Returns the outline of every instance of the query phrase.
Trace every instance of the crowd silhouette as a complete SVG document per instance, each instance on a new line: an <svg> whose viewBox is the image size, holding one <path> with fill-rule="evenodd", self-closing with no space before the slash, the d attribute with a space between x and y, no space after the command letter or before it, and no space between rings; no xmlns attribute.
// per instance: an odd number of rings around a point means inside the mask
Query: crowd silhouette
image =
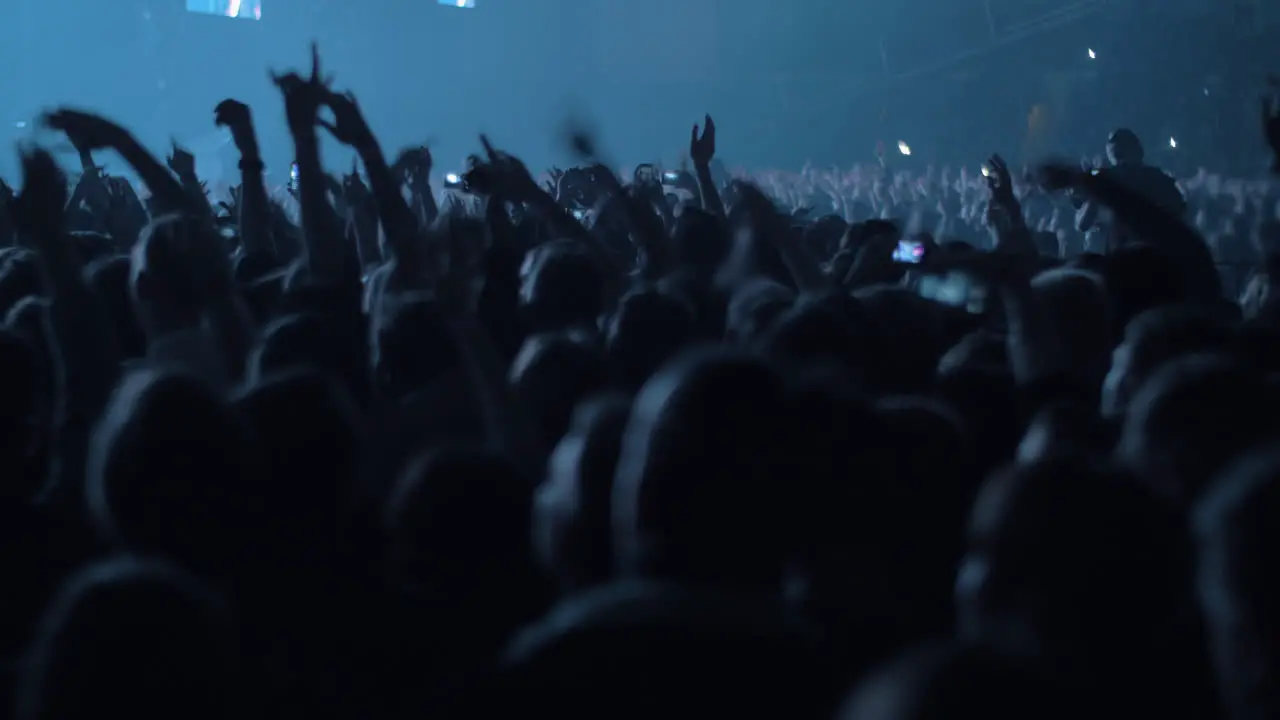
<svg viewBox="0 0 1280 720"><path fill-rule="evenodd" d="M890 164L754 174L722 167L712 118L695 125L679 172L643 166L623 182L584 135L571 138L580 166L539 175L483 137L465 173L442 184L425 147L385 156L352 94L333 89L313 48L312 69L275 76L295 146L297 182L282 199L267 185L250 107L225 99L213 113L239 150L241 178L225 199L210 196L188 151L158 160L126 129L91 112L58 108L42 120L79 150L84 172L71 183L46 150L23 147L19 190L0 184L0 466L3 470L0 639L11 716L18 720L205 718L775 717L872 719L1134 717L1262 719L1280 716L1280 610L1274 573L1280 512L1280 291L1280 183L1200 174L1179 181L1144 163L1141 141L1123 129L1107 140L1107 159L1014 171L996 155L977 171L898 172ZM321 131L353 149L364 173L330 177L320 157ZM1264 134L1280 172L1280 106L1264 102ZM116 152L145 190L98 169L93 153Z"/></svg>

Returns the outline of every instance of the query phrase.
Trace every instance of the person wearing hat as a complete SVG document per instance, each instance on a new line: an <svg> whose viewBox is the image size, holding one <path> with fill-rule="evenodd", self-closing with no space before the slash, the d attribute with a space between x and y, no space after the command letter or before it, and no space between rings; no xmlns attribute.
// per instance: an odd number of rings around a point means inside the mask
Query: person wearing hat
<svg viewBox="0 0 1280 720"><path fill-rule="evenodd" d="M1159 168L1145 163L1145 152L1141 141L1132 130L1121 128L1112 132L1108 138L1106 149L1109 166L1092 172L1104 175L1142 195L1170 214L1181 217L1186 213L1186 201L1174 178ZM1132 241L1133 234L1113 220L1107 212L1094 201L1082 198L1077 203L1076 226L1081 233L1103 233L1108 250Z"/></svg>

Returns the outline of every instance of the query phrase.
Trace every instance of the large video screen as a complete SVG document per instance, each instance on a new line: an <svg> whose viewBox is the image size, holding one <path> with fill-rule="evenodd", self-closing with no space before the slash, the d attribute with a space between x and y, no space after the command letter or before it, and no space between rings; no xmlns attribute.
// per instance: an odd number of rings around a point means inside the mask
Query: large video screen
<svg viewBox="0 0 1280 720"><path fill-rule="evenodd" d="M452 7L465 8L475 8L475 0L438 0L439 4Z"/></svg>
<svg viewBox="0 0 1280 720"><path fill-rule="evenodd" d="M186 0L187 11L224 17L257 20L262 19L262 10L263 0Z"/></svg>

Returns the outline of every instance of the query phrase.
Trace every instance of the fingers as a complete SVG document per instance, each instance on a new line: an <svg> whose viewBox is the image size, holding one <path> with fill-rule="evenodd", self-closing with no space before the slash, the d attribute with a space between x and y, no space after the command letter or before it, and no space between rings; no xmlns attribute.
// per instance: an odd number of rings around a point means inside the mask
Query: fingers
<svg viewBox="0 0 1280 720"><path fill-rule="evenodd" d="M313 83L319 82L321 75L321 61L317 42L313 41L310 46L311 56L311 74L310 78Z"/></svg>
<svg viewBox="0 0 1280 720"><path fill-rule="evenodd" d="M497 151L494 148L486 134L480 134L480 141L490 162L497 162L499 158Z"/></svg>
<svg viewBox="0 0 1280 720"><path fill-rule="evenodd" d="M712 118L708 113L704 117L704 122L705 134L710 135L714 135L715 129L715 124Z"/></svg>

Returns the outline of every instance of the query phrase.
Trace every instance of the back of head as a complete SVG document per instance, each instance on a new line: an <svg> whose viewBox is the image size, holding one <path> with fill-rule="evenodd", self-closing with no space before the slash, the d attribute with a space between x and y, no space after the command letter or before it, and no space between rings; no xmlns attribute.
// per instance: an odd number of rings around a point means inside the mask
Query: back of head
<svg viewBox="0 0 1280 720"><path fill-rule="evenodd" d="M1227 348L1232 341L1232 329L1217 316L1203 308L1181 305L1170 305L1149 310L1134 318L1125 329L1124 339L1113 354L1112 363L1105 381L1103 391L1103 413L1116 418L1122 414L1132 398L1147 380L1161 365L1185 355L1218 351Z"/></svg>
<svg viewBox="0 0 1280 720"><path fill-rule="evenodd" d="M186 218L176 214L156 217L140 235L130 254L130 282L132 297L140 322L145 326L154 322L160 315L187 320L198 318L200 310L199 286L187 264L189 233L194 231Z"/></svg>
<svg viewBox="0 0 1280 720"><path fill-rule="evenodd" d="M780 422L786 412L782 380L774 370L755 358L708 352L693 352L674 361L647 382L636 399L623 440L613 497L615 551L620 573L677 577L697 582L703 580L776 584L793 539L787 485L780 473Z"/></svg>
<svg viewBox="0 0 1280 720"><path fill-rule="evenodd" d="M1144 161L1145 151L1140 140L1135 132L1127 128L1118 128L1108 136L1107 147L1108 156L1112 163L1118 165L1140 163Z"/></svg>
<svg viewBox="0 0 1280 720"><path fill-rule="evenodd" d="M542 252L537 252L527 261L528 271L525 275L520 292L520 300L526 318L533 329L540 331L558 330L581 325L593 325L604 308L604 280L600 269L591 255L573 248L558 247Z"/></svg>
<svg viewBox="0 0 1280 720"><path fill-rule="evenodd" d="M608 395L587 400L576 409L569 432L559 442L549 461L546 477L536 493L534 515L534 539L540 560L566 587L573 588L599 583L611 577L613 563L611 517L611 499L622 437L630 411L630 400L624 396Z"/></svg>
<svg viewBox="0 0 1280 720"><path fill-rule="evenodd" d="M1275 714L1280 683L1280 653L1274 643L1268 641L1277 625L1276 608L1280 606L1280 585L1274 576L1280 542L1276 519L1280 514L1280 449L1274 443L1247 455L1223 472L1195 509L1194 520L1198 549L1198 594L1209 635L1211 653L1221 693L1233 717L1269 717Z"/></svg>
<svg viewBox="0 0 1280 720"><path fill-rule="evenodd" d="M1187 294L1178 269L1165 252L1150 244L1125 244L1105 256L1103 271L1107 289L1113 303L1117 329L1122 329L1134 318L1148 310L1185 301Z"/></svg>
<svg viewBox="0 0 1280 720"><path fill-rule="evenodd" d="M1280 429L1273 408L1274 397L1262 377L1243 364L1225 356L1198 355L1181 358L1165 365L1152 376L1136 394L1126 414L1117 451L1121 458L1161 490L1184 502L1192 502L1212 478L1237 454Z"/></svg>
<svg viewBox="0 0 1280 720"><path fill-rule="evenodd" d="M828 365L839 368L845 373L860 380L866 375L869 362L865 339L856 332L856 327L845 314L824 304L807 303L795 306L777 318L776 323L760 337L760 347L766 354L784 364L800 366Z"/></svg>
<svg viewBox="0 0 1280 720"><path fill-rule="evenodd" d="M258 495L264 503L263 546L266 551L284 553L290 562L296 562L298 552L323 554L324 548L332 551L336 544L342 506L352 495L359 455L358 412L346 392L329 377L313 371L298 370L268 378L247 389L234 403L244 419L258 456L262 459L262 475Z"/></svg>
<svg viewBox="0 0 1280 720"><path fill-rule="evenodd" d="M378 320L372 328L375 343L373 361L375 374L379 389L393 397L404 396L436 381L457 364L460 353L456 339L438 308L432 301L411 301L399 303L384 303Z"/></svg>
<svg viewBox="0 0 1280 720"><path fill-rule="evenodd" d="M253 503L241 430L230 409L199 380L180 375L143 370L123 378L93 436L88 460L86 493L91 518L103 538L135 551L171 558L196 571L219 573L241 558Z"/></svg>
<svg viewBox="0 0 1280 720"><path fill-rule="evenodd" d="M52 604L38 630L19 689L19 718L26 720L68 720L96 715L148 719L183 717L210 720L233 717L238 711L228 636L230 630L209 593L188 576L168 566L130 560L116 560L92 566L73 577Z"/></svg>
<svg viewBox="0 0 1280 720"><path fill-rule="evenodd" d="M678 298L654 291L643 291L629 294L623 298L610 322L606 340L611 363L626 388L637 389L663 363L690 341L694 333L694 317L692 309Z"/></svg>
<svg viewBox="0 0 1280 720"><path fill-rule="evenodd" d="M730 299L727 310L726 325L726 333L730 339L742 342L752 340L760 336L782 315L790 308L795 299L795 291L771 280L757 279L736 289Z"/></svg>
<svg viewBox="0 0 1280 720"><path fill-rule="evenodd" d="M729 252L730 240L727 229L720 219L700 209L685 209L678 219L674 234L675 246L682 265L693 269L698 277L709 277L722 263Z"/></svg>
<svg viewBox="0 0 1280 720"><path fill-rule="evenodd" d="M411 462L401 475L391 495L384 515L392 571L398 582L462 601L482 601L490 605L504 603L504 596L515 596L532 573L531 533L530 528L532 484L502 457L489 453L459 449L434 451Z"/></svg>
<svg viewBox="0 0 1280 720"><path fill-rule="evenodd" d="M513 362L510 371L510 382L518 400L530 415L543 448L548 452L567 430L575 407L581 400L602 389L606 381L606 357L596 346L564 334L533 335L526 340Z"/></svg>
<svg viewBox="0 0 1280 720"><path fill-rule="evenodd" d="M145 353L146 338L138 321L130 295L130 259L126 256L112 256L98 261L86 267L84 274L99 299L107 309L117 341L126 358L140 357Z"/></svg>
<svg viewBox="0 0 1280 720"><path fill-rule="evenodd" d="M44 428L49 420L47 413L52 398L41 396L49 387L51 380L40 367L41 358L27 340L11 330L0 328L0 464L7 474L0 495L6 503L22 503L32 499L39 483L45 479L40 467L42 444L46 434Z"/></svg>
<svg viewBox="0 0 1280 720"><path fill-rule="evenodd" d="M1032 288L1039 305L1047 316L1044 320L1056 328L1062 340L1061 350L1071 355L1066 364L1080 374L1085 387L1097 387L1106 373L1113 341L1112 309L1101 278L1083 271L1062 269L1044 272L1034 278Z"/></svg>
<svg viewBox="0 0 1280 720"><path fill-rule="evenodd" d="M251 356L249 374L252 379L303 369L324 373L338 382L356 403L362 405L367 401L370 390L369 364L359 345L351 342L334 323L316 315L300 314L281 317L266 327L258 346Z"/></svg>
<svg viewBox="0 0 1280 720"><path fill-rule="evenodd" d="M1179 512L1135 480L1075 458L1054 458L1014 467L992 478L979 494L971 516L969 552L956 583L962 633L1048 663L1080 679L1122 684L1134 670L1125 663L1140 663L1143 671L1159 674L1162 650L1172 638L1169 634L1186 605L1190 582L1185 534Z"/></svg>
<svg viewBox="0 0 1280 720"><path fill-rule="evenodd" d="M965 720L972 718L991 720L1022 720L1026 718L1069 718L1077 716L1062 705L1062 697L1051 683L1022 664L986 649L956 644L937 644L916 649L903 655L862 682L850 697L837 717L841 720Z"/></svg>

